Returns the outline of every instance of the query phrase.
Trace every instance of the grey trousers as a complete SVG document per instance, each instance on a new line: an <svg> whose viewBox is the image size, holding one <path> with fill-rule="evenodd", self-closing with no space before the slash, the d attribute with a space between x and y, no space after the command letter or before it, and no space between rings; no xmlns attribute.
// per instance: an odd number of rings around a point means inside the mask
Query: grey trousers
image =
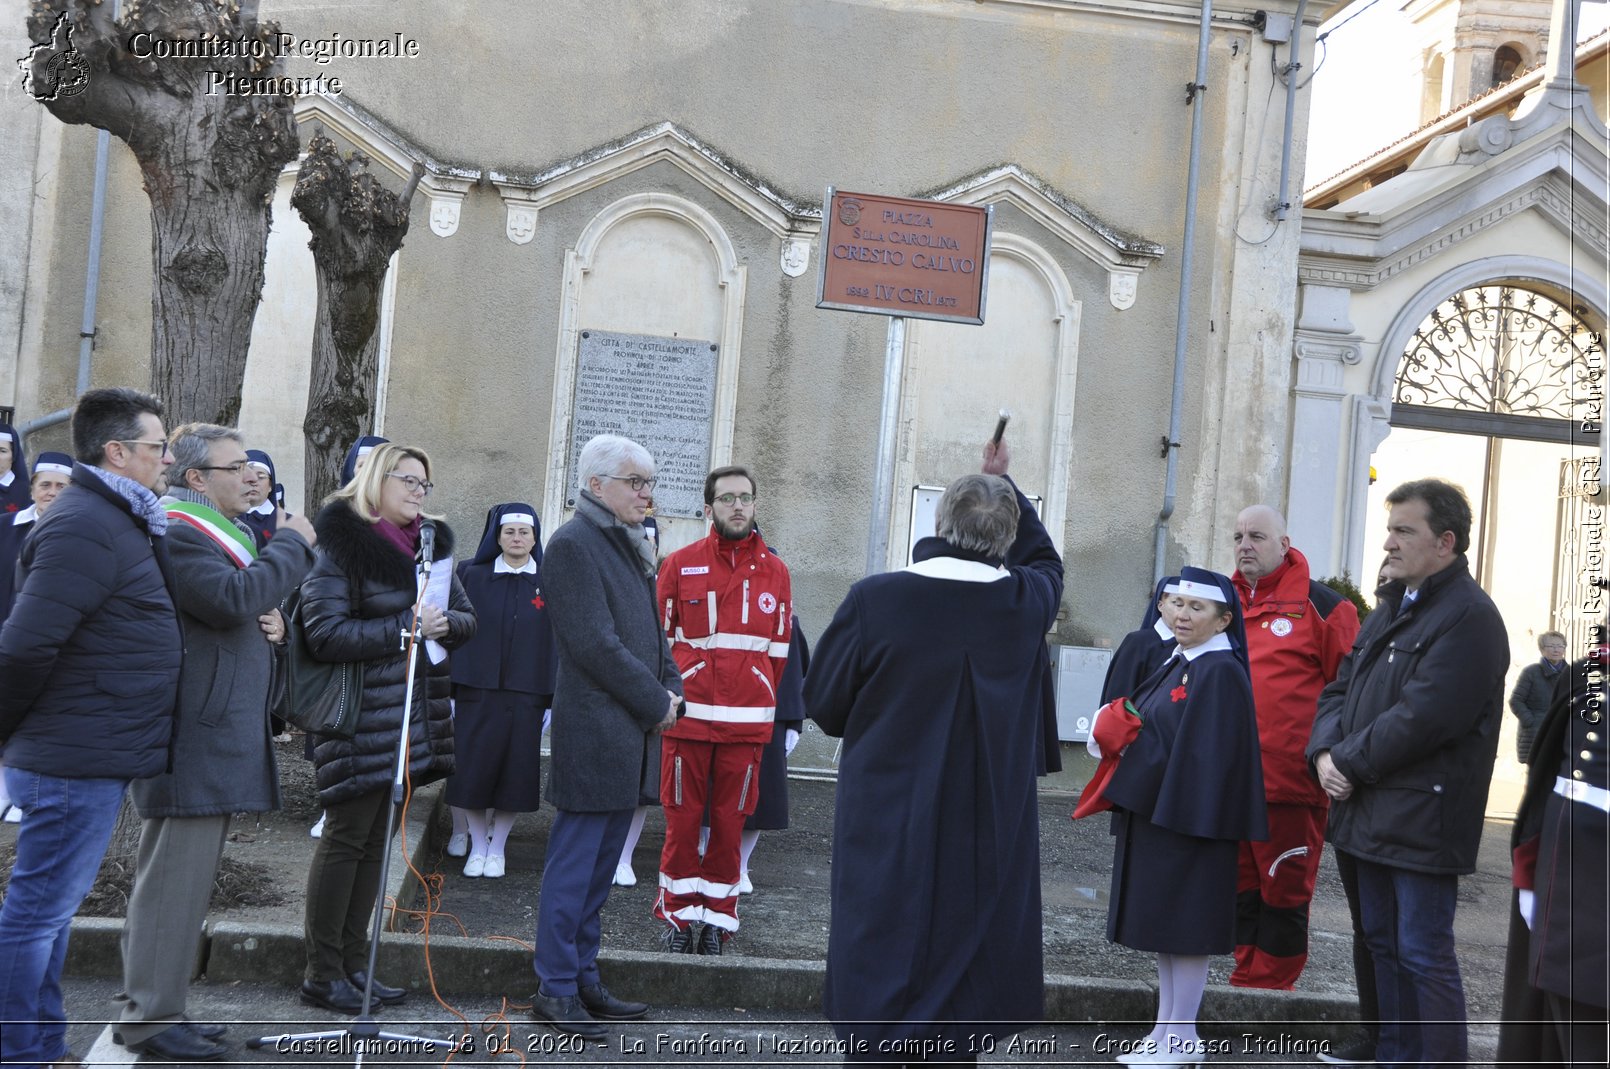
<svg viewBox="0 0 1610 1069"><path fill-rule="evenodd" d="M122 1012L118 1029L125 1043L139 1043L183 1020L186 1000L216 874L230 821L229 814L215 816L154 818L143 821L137 856L136 874L121 939L123 974Z"/></svg>

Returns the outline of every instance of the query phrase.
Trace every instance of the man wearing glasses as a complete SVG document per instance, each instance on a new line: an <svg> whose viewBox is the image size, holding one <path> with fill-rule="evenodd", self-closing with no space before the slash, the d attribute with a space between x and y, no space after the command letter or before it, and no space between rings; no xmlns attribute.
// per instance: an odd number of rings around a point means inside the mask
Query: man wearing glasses
<svg viewBox="0 0 1610 1069"><path fill-rule="evenodd" d="M186 424L173 432L166 507L171 573L187 643L182 673L170 772L133 783L130 791L142 821L137 867L122 938L124 987L116 1038L130 1049L167 1062L213 1060L226 1056L222 1025L188 1021L184 1015L190 976L232 813L278 809L281 801L269 730L269 704L275 645L284 641L284 624L277 607L311 569L316 534L306 517L281 517L276 536L259 553L252 529L241 519L254 500L259 476L248 460L240 431L209 424Z"/></svg>
<svg viewBox="0 0 1610 1069"><path fill-rule="evenodd" d="M599 435L584 445L577 463L579 497L575 516L551 536L543 561L544 594L558 649L552 725L548 797L558 811L549 834L535 938L534 969L541 983L532 1000L532 1016L563 1032L601 1043L607 1035L599 1020L631 1020L647 1014L648 1005L616 998L602 983L596 961L601 935L600 914L638 801L650 736L675 724L683 686L660 626L654 599L655 556L642 523L655 485L653 458L640 444L619 436Z"/></svg>
<svg viewBox="0 0 1610 1069"><path fill-rule="evenodd" d="M757 803L762 752L772 735L778 685L787 661L791 629L789 570L767 547L755 527L755 480L746 468L731 465L710 471L704 485L704 514L713 524L707 538L671 553L660 568L657 591L661 619L680 672L685 698L682 715L662 740L660 793L666 824L655 916L666 922L665 944L673 953L721 954L722 943L738 930L737 906L743 823ZM708 802L709 836L702 858L697 846Z"/></svg>
<svg viewBox="0 0 1610 1069"><path fill-rule="evenodd" d="M182 639L166 550L167 515L158 500L169 464L160 401L130 388L102 388L81 395L71 421L75 464L69 484L42 519L20 554L18 597L0 635L0 743L4 746L8 792L23 811L11 880L0 914L0 1053L6 1064L42 1065L70 1059L60 981L72 917L93 884L130 780L158 775L167 767L182 656Z"/></svg>

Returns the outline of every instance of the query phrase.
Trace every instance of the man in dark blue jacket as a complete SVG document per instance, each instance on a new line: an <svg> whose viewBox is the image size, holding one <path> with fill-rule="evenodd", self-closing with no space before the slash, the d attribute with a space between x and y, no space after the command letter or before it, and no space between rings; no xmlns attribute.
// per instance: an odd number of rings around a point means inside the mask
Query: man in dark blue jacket
<svg viewBox="0 0 1610 1069"><path fill-rule="evenodd" d="M76 463L71 483L40 522L21 554L19 593L0 636L0 735L9 792L23 810L12 876L0 916L0 1049L6 1064L43 1065L69 1058L60 982L71 918L93 884L130 780L159 774L168 767L183 642L165 552L166 515L158 502L170 461L159 400L128 388L89 390L80 399L71 422Z"/></svg>
<svg viewBox="0 0 1610 1069"><path fill-rule="evenodd" d="M1441 480L1425 479L1400 485L1386 499L1389 510L1379 601L1319 702L1307 755L1331 804L1326 838L1355 864L1358 888L1357 911L1374 964L1381 1025L1374 1061L1383 1067L1413 1063L1462 1064L1467 1060L1466 1006L1454 946L1453 926L1459 875L1474 872L1502 716L1503 683L1510 652L1504 624L1494 603L1471 576L1466 562L1472 511L1462 490Z"/></svg>

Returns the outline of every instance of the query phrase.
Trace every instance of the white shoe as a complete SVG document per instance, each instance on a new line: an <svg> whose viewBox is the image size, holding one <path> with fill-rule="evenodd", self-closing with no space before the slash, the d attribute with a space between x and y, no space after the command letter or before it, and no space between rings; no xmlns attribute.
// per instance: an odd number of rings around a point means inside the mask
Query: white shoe
<svg viewBox="0 0 1610 1069"><path fill-rule="evenodd" d="M455 833L450 836L446 848L446 854L451 857L460 858L467 856L469 852L469 833Z"/></svg>
<svg viewBox="0 0 1610 1069"><path fill-rule="evenodd" d="M617 866L613 880L613 885L627 887L633 886L638 882L630 863L622 863Z"/></svg>
<svg viewBox="0 0 1610 1069"><path fill-rule="evenodd" d="M745 870L741 875L738 885L738 892L740 895L753 893L754 888L750 878L749 873Z"/></svg>
<svg viewBox="0 0 1610 1069"><path fill-rule="evenodd" d="M322 812L319 819L312 827L309 832L309 835L314 838L321 838L324 828L327 814Z"/></svg>
<svg viewBox="0 0 1610 1069"><path fill-rule="evenodd" d="M502 878L505 874L505 856L488 854L485 859L482 875L487 878Z"/></svg>
<svg viewBox="0 0 1610 1069"><path fill-rule="evenodd" d="M8 823L20 823L22 820L23 812L19 805L10 805L5 810L3 820Z"/></svg>
<svg viewBox="0 0 1610 1069"><path fill-rule="evenodd" d="M477 878L484 875L488 858L486 854L473 854L468 857L463 868L463 876Z"/></svg>

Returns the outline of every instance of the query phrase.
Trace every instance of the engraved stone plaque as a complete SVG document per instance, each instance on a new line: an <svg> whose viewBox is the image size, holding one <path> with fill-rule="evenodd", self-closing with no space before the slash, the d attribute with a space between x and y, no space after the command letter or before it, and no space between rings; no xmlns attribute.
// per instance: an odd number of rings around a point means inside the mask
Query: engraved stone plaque
<svg viewBox="0 0 1610 1069"><path fill-rule="evenodd" d="M656 516L697 518L702 515L704 479L709 469L718 353L716 343L700 340L586 330L580 333L573 413L571 451L566 480L566 506L576 506L577 463L581 449L595 435L611 432L641 443L654 456L658 481L654 494Z"/></svg>

